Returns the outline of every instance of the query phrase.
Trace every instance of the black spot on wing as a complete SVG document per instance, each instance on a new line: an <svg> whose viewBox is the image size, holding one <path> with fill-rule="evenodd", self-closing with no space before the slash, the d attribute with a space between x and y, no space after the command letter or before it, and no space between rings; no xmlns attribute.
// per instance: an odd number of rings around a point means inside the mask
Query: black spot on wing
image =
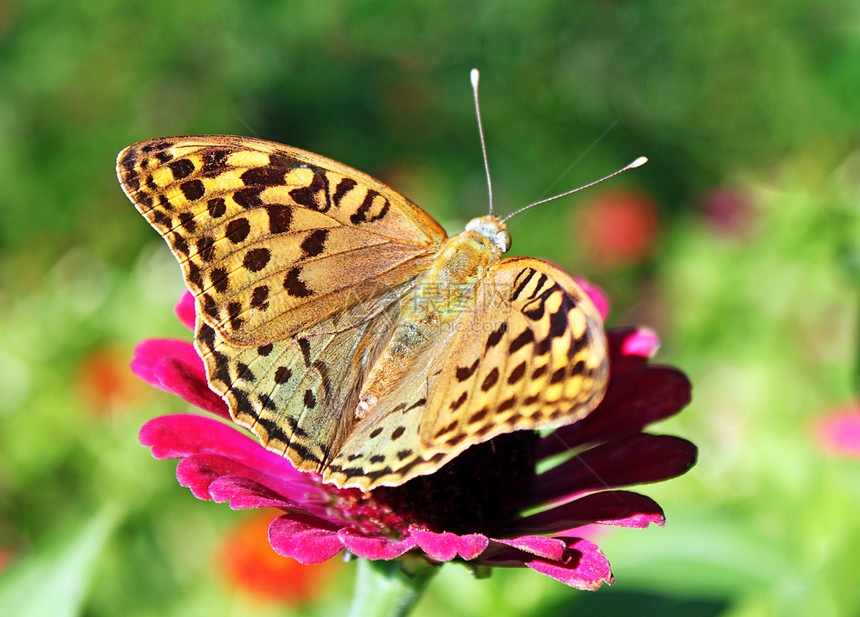
<svg viewBox="0 0 860 617"><path fill-rule="evenodd" d="M331 201L328 189L328 181L324 170L313 168L314 176L311 182L308 186L294 189L289 192L291 198L299 205L321 212L327 212L331 207Z"/></svg>
<svg viewBox="0 0 860 617"><path fill-rule="evenodd" d="M181 159L171 162L168 166L172 173L175 180L180 180L189 176L193 173L195 168L193 163L188 159Z"/></svg>
<svg viewBox="0 0 860 617"><path fill-rule="evenodd" d="M201 172L202 175L207 176L212 176L223 172L226 164L226 160L230 153L230 150L220 149L211 149L204 152L203 159L203 166Z"/></svg>
<svg viewBox="0 0 860 617"><path fill-rule="evenodd" d="M243 259L243 266L251 272L260 272L269 263L271 254L268 248L255 248L246 252Z"/></svg>
<svg viewBox="0 0 860 617"><path fill-rule="evenodd" d="M196 179L181 183L179 187L186 199L190 201L195 201L199 199L204 195L205 189L202 181Z"/></svg>
<svg viewBox="0 0 860 617"><path fill-rule="evenodd" d="M307 259L313 257L320 255L324 251L325 243L329 234L329 229L317 229L310 233L301 243L300 248L303 253L303 257Z"/></svg>
<svg viewBox="0 0 860 617"><path fill-rule="evenodd" d="M356 181L347 177L343 177L338 183L333 196L333 200L336 206L339 206L341 201L345 195L357 185Z"/></svg>
<svg viewBox="0 0 860 617"><path fill-rule="evenodd" d="M302 268L294 267L288 271L284 279L283 285L288 294L294 297L299 297L301 298L310 296L312 293L304 282L299 277Z"/></svg>
<svg viewBox="0 0 860 617"><path fill-rule="evenodd" d="M250 232L250 225L247 219L241 217L230 221L227 225L226 230L226 236L233 244L240 244L247 238Z"/></svg>
<svg viewBox="0 0 860 617"><path fill-rule="evenodd" d="M486 343L485 352L489 350L499 343L504 334L507 330L507 323L501 323L489 336Z"/></svg>
<svg viewBox="0 0 860 617"><path fill-rule="evenodd" d="M514 353L526 345L534 342L534 334L532 330L527 328L510 343L509 348L509 353Z"/></svg>
<svg viewBox="0 0 860 617"><path fill-rule="evenodd" d="M458 367L455 372L456 379L460 382L462 382L469 378L475 371L479 364L481 358L476 359L472 365L467 367Z"/></svg>
<svg viewBox="0 0 860 617"><path fill-rule="evenodd" d="M310 366L310 345L309 341L305 338L298 338L297 341L303 356L304 361L306 366Z"/></svg>
<svg viewBox="0 0 860 617"><path fill-rule="evenodd" d="M269 221L269 231L273 234L285 233L289 231L292 217L292 212L288 207L279 205L268 205L266 209Z"/></svg>
<svg viewBox="0 0 860 617"><path fill-rule="evenodd" d="M285 170L272 167L263 166L263 167L250 168L241 174L240 179L244 182L246 186L262 186L266 187L279 186L283 185L285 181Z"/></svg>

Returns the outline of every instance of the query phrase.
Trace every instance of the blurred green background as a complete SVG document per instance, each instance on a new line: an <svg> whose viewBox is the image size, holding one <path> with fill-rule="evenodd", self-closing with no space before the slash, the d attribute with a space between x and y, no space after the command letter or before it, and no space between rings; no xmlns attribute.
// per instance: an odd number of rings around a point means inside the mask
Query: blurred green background
<svg viewBox="0 0 860 617"><path fill-rule="evenodd" d="M171 313L183 287L178 269L164 244L122 195L113 171L117 151L142 138L209 132L254 135L314 151L372 174L415 200L453 233L486 210L486 191L467 71L482 70L482 106L498 210L502 213L592 180L646 154L651 163L595 188L537 208L510 221L514 253L544 257L606 289L613 304L608 325L642 324L657 329L664 343L657 361L682 367L694 383L694 404L657 430L686 436L700 447L700 464L683 478L641 489L663 505L669 521L664 529L610 531L597 539L612 561L617 584L594 593L578 592L530 571L496 571L489 580L476 580L462 567L448 564L417 607L417 615L860 615L860 460L834 456L815 443L814 421L858 402L858 292L860 288L860 4L855 0L519 1L127 1L2 0L0 12L0 614L63 616L329 615L347 611L354 571L351 563L323 573L318 593L299 604L252 587L226 565L244 542L265 553L265 526L225 506L198 501L175 481L173 463L156 461L137 442L137 428L150 417L189 409L182 401L139 384L126 369L135 343L146 337L188 337Z"/></svg>

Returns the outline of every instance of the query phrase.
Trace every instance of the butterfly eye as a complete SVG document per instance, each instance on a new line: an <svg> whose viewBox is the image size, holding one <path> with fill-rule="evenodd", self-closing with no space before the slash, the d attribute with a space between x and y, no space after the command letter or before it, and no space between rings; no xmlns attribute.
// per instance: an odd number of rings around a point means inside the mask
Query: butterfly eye
<svg viewBox="0 0 860 617"><path fill-rule="evenodd" d="M512 239L510 233L504 229L500 234L501 239L502 239L504 244L503 248L503 252L507 252L510 248L512 243Z"/></svg>

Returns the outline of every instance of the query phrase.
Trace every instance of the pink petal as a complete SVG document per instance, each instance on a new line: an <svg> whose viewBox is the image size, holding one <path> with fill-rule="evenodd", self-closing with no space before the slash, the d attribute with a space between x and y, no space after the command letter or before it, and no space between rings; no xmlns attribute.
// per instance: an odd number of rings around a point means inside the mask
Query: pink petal
<svg viewBox="0 0 860 617"><path fill-rule="evenodd" d="M137 346L131 365L132 371L145 381L163 390L177 394L194 405L229 420L229 413L226 403L210 389L206 379L204 365L191 344L184 341L168 340L147 340Z"/></svg>
<svg viewBox="0 0 860 617"><path fill-rule="evenodd" d="M416 540L410 536L402 540L396 540L383 535L367 536L346 527L337 531L337 536L344 547L357 556L375 560L391 560L399 557L416 546Z"/></svg>
<svg viewBox="0 0 860 617"><path fill-rule="evenodd" d="M602 319L605 321L609 312L609 303L608 298L602 289L580 278L575 277L575 280L580 287L585 291L597 309Z"/></svg>
<svg viewBox="0 0 860 617"><path fill-rule="evenodd" d="M665 523L662 509L655 501L637 493L626 491L605 491L585 496L581 498L526 517L515 522L511 530L517 533L553 533L592 523L598 523L625 527L644 528L652 523L661 526Z"/></svg>
<svg viewBox="0 0 860 617"><path fill-rule="evenodd" d="M476 558L487 549L489 542L489 538L482 534L467 534L459 537L459 542L458 553L461 558L468 561Z"/></svg>
<svg viewBox="0 0 860 617"><path fill-rule="evenodd" d="M294 514L287 514L272 521L269 527L269 541L274 550L281 555L291 557L304 564L318 563L327 560L341 551L343 546L333 526L325 527L314 517L305 517Z"/></svg>
<svg viewBox="0 0 860 617"><path fill-rule="evenodd" d="M570 499L585 492L659 481L682 475L695 464L697 449L692 443L674 436L640 434L612 441L585 451L536 477L529 505L536 505Z"/></svg>
<svg viewBox="0 0 860 617"><path fill-rule="evenodd" d="M176 360L188 365L189 369L205 381L205 372L203 364L192 344L186 341L167 339L150 339L142 342L136 346L133 359L130 365L133 372L144 381L161 389L166 389L155 374L155 366L159 363L168 358Z"/></svg>
<svg viewBox="0 0 860 617"><path fill-rule="evenodd" d="M141 427L139 438L143 445L152 447L153 456L160 459L171 458L185 458L204 455L216 456L226 462L219 462L216 470L199 471L206 477L196 480L187 475L186 481L196 486L202 483L206 487L194 491L197 496L206 499L210 498L202 492L214 478L213 473L217 475L241 475L256 480L284 497L307 505L327 503L330 498L328 491L319 485L318 476L297 471L286 458L266 450L256 442L230 426L210 418L191 415L158 416ZM191 473L192 467L185 471Z"/></svg>
<svg viewBox="0 0 860 617"><path fill-rule="evenodd" d="M186 291L178 303L175 307L175 313L181 323L191 330L193 332L195 329L196 314L195 309L195 301L193 296L190 292Z"/></svg>
<svg viewBox="0 0 860 617"><path fill-rule="evenodd" d="M302 504L297 504L286 499L282 496L259 483L241 476L219 476L208 485L208 493L216 503L228 503L233 510L273 507L282 509L289 508L298 508Z"/></svg>
<svg viewBox="0 0 860 617"><path fill-rule="evenodd" d="M563 561L552 561L541 559L526 561L525 565L533 570L551 577L572 587L585 590L595 590L605 583L614 584L614 578L611 572L609 562L597 546L587 540L574 538L567 540L568 545L567 556Z"/></svg>
<svg viewBox="0 0 860 617"><path fill-rule="evenodd" d="M860 458L860 405L851 408L847 408L818 419L814 422L813 431L815 441L820 450L827 454L852 458Z"/></svg>
<svg viewBox="0 0 860 617"><path fill-rule="evenodd" d="M208 489L214 481L223 476L239 476L255 480L259 473L255 470L226 457L210 454L190 455L181 460L177 466L177 479L181 485L189 488L196 497L207 500L213 499Z"/></svg>
<svg viewBox="0 0 860 617"><path fill-rule="evenodd" d="M607 331L607 340L609 349L610 365L610 375L615 376L625 372L643 367L656 353L660 345L659 339L655 332L647 328L620 328Z"/></svg>
<svg viewBox="0 0 860 617"><path fill-rule="evenodd" d="M250 467L264 469L268 472L295 477L300 473L294 469L287 459L264 448L255 441L232 426L208 417L189 414L179 414L157 417L144 424L139 433L139 440L145 446L152 447L152 455L157 459L181 458L194 454L217 454L233 459Z"/></svg>
<svg viewBox="0 0 860 617"><path fill-rule="evenodd" d="M673 415L689 403L691 399L691 384L683 373L673 368L653 366L619 375L611 380L605 397L595 410L578 422L558 429L542 439L538 453L538 458L546 458L588 443L595 443L634 434L649 424Z"/></svg>
<svg viewBox="0 0 860 617"><path fill-rule="evenodd" d="M456 534L448 532L439 533L417 529L412 529L411 536L417 541L417 546L423 550L431 559L441 562L449 561L453 559L457 556L459 548L459 538Z"/></svg>

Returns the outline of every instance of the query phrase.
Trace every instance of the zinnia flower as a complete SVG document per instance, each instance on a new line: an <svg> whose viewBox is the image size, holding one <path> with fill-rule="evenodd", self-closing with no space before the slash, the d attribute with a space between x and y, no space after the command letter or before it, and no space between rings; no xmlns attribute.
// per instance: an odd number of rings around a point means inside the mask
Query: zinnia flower
<svg viewBox="0 0 860 617"><path fill-rule="evenodd" d="M577 536L577 528L592 523L637 528L665 524L662 509L650 497L618 488L668 479L684 473L695 463L696 447L681 437L643 433L644 426L677 413L690 401L690 384L684 374L673 368L647 364L659 345L655 333L645 329L628 328L608 331L611 378L605 398L587 418L542 436L523 430L472 448L434 474L415 479L397 488L382 487L367 493L322 484L318 475L296 471L287 459L262 447L253 436L222 421L230 419L226 404L208 388L202 363L189 341L149 340L139 344L131 368L148 383L178 395L215 416L175 415L158 417L143 425L139 437L157 459L178 458L177 478L199 498L229 503L233 509L277 508L284 513L269 524L269 541L276 552L304 563L319 563L344 551L372 560L421 557L432 565L457 559L483 569L494 566L527 567L579 589L592 589L614 581L608 561L596 544ZM194 305L188 293L177 307L177 314L188 327L194 326ZM604 314L607 303L597 289L586 287Z"/></svg>

